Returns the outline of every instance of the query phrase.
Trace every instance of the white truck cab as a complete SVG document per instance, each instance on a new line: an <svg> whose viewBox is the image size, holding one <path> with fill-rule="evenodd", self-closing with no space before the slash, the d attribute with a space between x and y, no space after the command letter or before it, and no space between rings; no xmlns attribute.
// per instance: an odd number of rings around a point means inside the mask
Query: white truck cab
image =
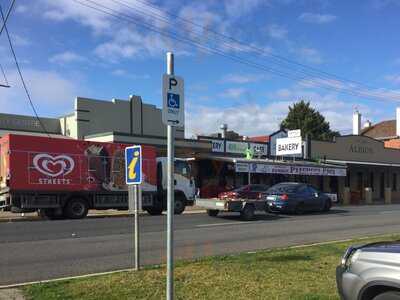
<svg viewBox="0 0 400 300"><path fill-rule="evenodd" d="M196 192L195 182L191 171L191 167L188 159L175 158L174 178L175 200L175 214L180 214L184 211L186 206L193 206ZM143 208L153 215L161 214L163 210L166 210L167 204L167 157L157 157L157 184L158 204L153 203L147 207L143 202Z"/></svg>

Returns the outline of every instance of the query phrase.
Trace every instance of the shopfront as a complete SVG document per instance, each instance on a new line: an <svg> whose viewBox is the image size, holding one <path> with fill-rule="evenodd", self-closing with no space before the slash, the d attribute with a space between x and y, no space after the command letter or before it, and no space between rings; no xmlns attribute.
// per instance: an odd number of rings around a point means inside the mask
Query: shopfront
<svg viewBox="0 0 400 300"><path fill-rule="evenodd" d="M323 191L338 194L339 181L344 181L346 174L346 166L338 164L328 164L305 161L287 161L263 159L249 159L225 156L207 155L197 155L194 159L193 164L196 177L196 183L200 189L201 197L207 198L217 196L217 194L223 191L251 183L254 184L265 184L271 186L279 182L290 181L303 182L312 184Z"/></svg>
<svg viewBox="0 0 400 300"><path fill-rule="evenodd" d="M338 182L338 189L340 193L339 197L353 204L372 203L383 203L400 202L400 190L399 186L400 166L400 150L397 149L385 148L383 142L368 137L362 136L349 135L336 138L334 142L316 141L311 141L310 150L310 158L317 161L322 161L328 163L339 163L347 165L347 176Z"/></svg>

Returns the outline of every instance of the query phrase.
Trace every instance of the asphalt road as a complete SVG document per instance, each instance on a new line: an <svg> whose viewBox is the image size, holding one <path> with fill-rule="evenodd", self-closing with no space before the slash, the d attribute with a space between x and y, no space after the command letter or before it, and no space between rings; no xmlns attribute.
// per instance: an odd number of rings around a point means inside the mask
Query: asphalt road
<svg viewBox="0 0 400 300"><path fill-rule="evenodd" d="M12 284L122 269L131 268L133 261L133 219L125 216L120 218L96 218L80 220L44 221L0 223L0 286ZM202 256L231 253L317 242L336 240L378 234L400 233L400 205L370 206L335 208L329 213L297 216L287 215L268 215L260 213L255 221L243 222L235 214L225 214L217 218L208 217L205 213L175 216L175 254L177 258L188 259ZM157 264L165 261L165 242L166 216L146 216L141 217L140 227L141 235L141 258L143 264Z"/></svg>

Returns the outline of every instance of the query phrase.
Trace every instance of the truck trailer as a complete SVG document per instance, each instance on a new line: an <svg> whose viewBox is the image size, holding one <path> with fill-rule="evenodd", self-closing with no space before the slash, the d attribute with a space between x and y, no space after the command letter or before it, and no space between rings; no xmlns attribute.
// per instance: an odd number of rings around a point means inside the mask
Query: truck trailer
<svg viewBox="0 0 400 300"><path fill-rule="evenodd" d="M125 148L130 145L126 144L97 142L60 138L9 134L0 138L0 209L6 210L17 213L38 211L42 216L51 219L66 218L75 219L84 218L87 214L89 209L128 209L128 191L125 182ZM142 209L153 215L159 215L166 209L167 169L167 159L163 157L157 157L156 147L142 145L142 167L143 171L142 194ZM184 159L175 159L175 172L174 176L175 192L175 213L179 214L183 212L186 206L193 205L196 190L189 163Z"/></svg>

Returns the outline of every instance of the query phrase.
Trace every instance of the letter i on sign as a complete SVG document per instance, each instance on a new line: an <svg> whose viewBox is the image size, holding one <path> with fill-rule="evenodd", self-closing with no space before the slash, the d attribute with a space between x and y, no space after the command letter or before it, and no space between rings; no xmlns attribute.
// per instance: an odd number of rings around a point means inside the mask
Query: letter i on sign
<svg viewBox="0 0 400 300"><path fill-rule="evenodd" d="M133 146L125 149L125 161L126 161L125 165L126 183L129 184L140 184L142 179L142 154L141 147L139 146Z"/></svg>
<svg viewBox="0 0 400 300"><path fill-rule="evenodd" d="M136 167L138 163L139 155L140 155L139 151L134 151L132 160L128 167L129 171L129 179L131 180L135 180L137 176Z"/></svg>

